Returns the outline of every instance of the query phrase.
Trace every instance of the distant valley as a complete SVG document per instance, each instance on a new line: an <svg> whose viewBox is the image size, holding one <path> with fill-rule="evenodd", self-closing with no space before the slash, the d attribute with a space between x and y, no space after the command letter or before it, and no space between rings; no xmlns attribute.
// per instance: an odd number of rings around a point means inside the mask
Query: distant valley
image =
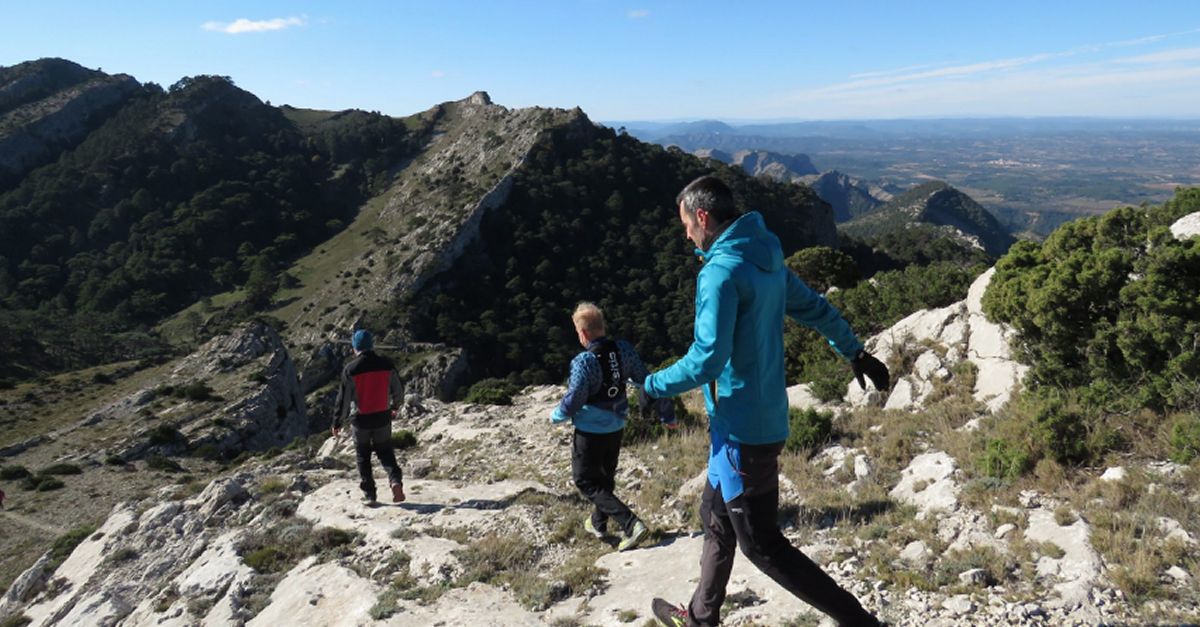
<svg viewBox="0 0 1200 627"><path fill-rule="evenodd" d="M807 156L820 172L833 170L887 188L905 190L931 180L944 180L972 197L994 215L1013 233L1027 232L1040 238L1067 220L1083 215L1094 215L1122 205L1161 202L1171 197L1176 187L1200 185L1200 120L1114 120L1071 118L1000 119L881 120L732 125L714 121L672 124L627 121L606 123L647 141L678 146L686 151L715 150L731 154L745 150Z"/></svg>

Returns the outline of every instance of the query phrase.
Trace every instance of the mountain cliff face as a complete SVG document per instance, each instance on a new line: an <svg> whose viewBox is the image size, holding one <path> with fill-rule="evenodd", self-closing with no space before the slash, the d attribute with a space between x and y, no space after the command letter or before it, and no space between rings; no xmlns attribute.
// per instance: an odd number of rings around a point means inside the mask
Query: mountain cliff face
<svg viewBox="0 0 1200 627"><path fill-rule="evenodd" d="M991 214L967 195L943 182L937 181L921 185L898 196L872 212L860 216L840 227L848 234L860 237L874 237L889 232L921 225L930 225L942 231L947 235L980 249L993 256L1003 254L1014 240Z"/></svg>
<svg viewBox="0 0 1200 627"><path fill-rule="evenodd" d="M878 187L836 171L828 171L819 175L802 177L801 181L812 187L819 197L830 204L834 211L835 220L839 223L843 223L874 210L893 198L892 194Z"/></svg>
<svg viewBox="0 0 1200 627"><path fill-rule="evenodd" d="M700 157L716 159L725 163L738 166L752 176L762 176L785 182L792 182L804 177L818 172L807 155L799 154L782 154L761 150L739 150L731 154L718 149L700 149L692 153Z"/></svg>
<svg viewBox="0 0 1200 627"><path fill-rule="evenodd" d="M145 89L128 75L110 76L61 59L44 59L0 68L0 191L11 185L32 169L53 160L60 151L74 147L129 100Z"/></svg>

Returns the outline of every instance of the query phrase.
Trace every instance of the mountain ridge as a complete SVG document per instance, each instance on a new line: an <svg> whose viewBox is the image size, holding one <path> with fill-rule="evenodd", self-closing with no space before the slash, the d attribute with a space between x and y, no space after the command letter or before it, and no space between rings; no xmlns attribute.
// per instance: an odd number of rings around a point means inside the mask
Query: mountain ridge
<svg viewBox="0 0 1200 627"><path fill-rule="evenodd" d="M870 212L862 214L839 226L845 233L859 237L876 237L885 233L922 224L930 225L961 241L984 251L994 257L1003 254L1015 241L991 214L967 195L942 181L931 181L904 192Z"/></svg>

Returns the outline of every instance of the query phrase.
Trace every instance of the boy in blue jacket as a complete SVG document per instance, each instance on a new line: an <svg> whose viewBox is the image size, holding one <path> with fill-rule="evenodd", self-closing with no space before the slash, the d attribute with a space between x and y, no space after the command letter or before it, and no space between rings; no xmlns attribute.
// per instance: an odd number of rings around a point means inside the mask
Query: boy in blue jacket
<svg viewBox="0 0 1200 627"><path fill-rule="evenodd" d="M604 538L609 518L615 522L623 536L617 547L620 551L635 548L648 532L647 526L614 494L615 476L628 408L626 380L641 385L649 373L636 351L627 341L608 339L603 314L596 305L585 301L577 306L572 317L580 344L586 349L572 360L567 393L550 418L556 424L572 421L575 427L573 440L572 469L574 484L594 505L594 511L584 524L585 529L596 538ZM670 429L677 425L670 399L663 399L657 403L660 419Z"/></svg>

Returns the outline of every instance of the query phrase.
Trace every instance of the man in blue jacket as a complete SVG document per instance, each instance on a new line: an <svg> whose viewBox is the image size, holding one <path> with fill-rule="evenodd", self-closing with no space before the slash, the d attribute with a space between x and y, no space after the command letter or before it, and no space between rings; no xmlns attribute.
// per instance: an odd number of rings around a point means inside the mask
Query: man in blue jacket
<svg viewBox="0 0 1200 627"><path fill-rule="evenodd" d="M630 380L640 385L649 373L634 348L626 341L607 338L603 312L593 303L581 302L572 315L579 342L586 349L572 360L567 393L550 418L556 424L571 420L575 427L572 456L572 472L575 485L595 507L584 523L585 530L597 538L605 538L608 519L612 519L623 534L618 546L621 551L635 548L648 532L647 526L614 494L615 476L628 408L626 381ZM660 420L671 429L676 424L673 406L667 398L657 403Z"/></svg>
<svg viewBox="0 0 1200 627"><path fill-rule="evenodd" d="M705 532L699 585L686 609L655 598L652 610L667 625L717 625L737 546L753 564L794 595L834 618L841 625L879 625L860 603L785 538L777 526L778 496L778 458L788 434L788 406L785 383L783 328L785 315L822 333L841 356L849 360L861 386L865 374L880 391L889 387L887 367L867 353L840 313L785 267L780 242L766 227L759 212L739 214L731 190L718 179L706 175L688 184L677 197L680 219L704 264L696 281L694 341L682 360L646 378L643 389L652 398L671 397L703 385L711 440L708 474L700 510Z"/></svg>

